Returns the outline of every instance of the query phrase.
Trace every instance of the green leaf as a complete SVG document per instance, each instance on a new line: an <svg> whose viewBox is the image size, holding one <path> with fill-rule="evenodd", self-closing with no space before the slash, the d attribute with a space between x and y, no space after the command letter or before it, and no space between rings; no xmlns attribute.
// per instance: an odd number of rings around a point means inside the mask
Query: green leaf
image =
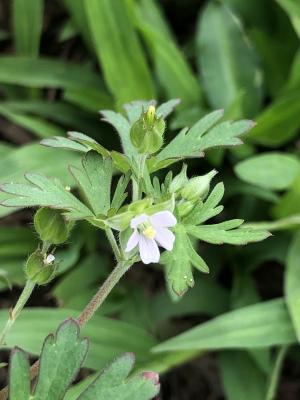
<svg viewBox="0 0 300 400"><path fill-rule="evenodd" d="M13 19L14 41L16 53L19 55L36 57L38 55L43 22L44 0L28 0L24 2L23 0L13 0L12 3Z"/></svg>
<svg viewBox="0 0 300 400"><path fill-rule="evenodd" d="M289 16L294 27L300 39L300 6L299 2L296 1L298 0L276 0L279 5L286 11Z"/></svg>
<svg viewBox="0 0 300 400"><path fill-rule="evenodd" d="M198 53L198 63L199 67L211 106L214 108L228 108L240 97L242 92L246 94L240 98L241 115L255 115L261 106L262 96L262 73L259 66L258 58L254 49L247 38L240 21L224 3L220 3L215 1L211 1L206 6L200 16L197 35Z"/></svg>
<svg viewBox="0 0 300 400"><path fill-rule="evenodd" d="M103 116L102 120L111 124L116 130L120 137L121 142L124 153L128 156L135 155L138 153L132 144L130 138L130 130L131 126L126 118L122 114L109 110L101 110L101 115Z"/></svg>
<svg viewBox="0 0 300 400"><path fill-rule="evenodd" d="M300 172L296 178L292 185L286 193L282 196L280 200L272 210L276 218L284 218L299 214L300 214Z"/></svg>
<svg viewBox="0 0 300 400"><path fill-rule="evenodd" d="M277 299L241 308L224 314L185 332L160 344L152 349L156 352L186 350L203 350L252 348L267 347L284 344L295 343L296 339L291 321L286 308L285 303L282 299Z"/></svg>
<svg viewBox="0 0 300 400"><path fill-rule="evenodd" d="M20 350L13 352L12 361L10 383L10 396L11 400L31 400L43 400L47 398L49 400L62 400L70 384L78 372L86 356L88 348L88 343L87 339L79 340L79 326L74 320L70 319L63 322L58 328L55 335L51 334L45 339L41 354L39 372L36 385L34 386L33 393L30 393L29 363L26 355Z"/></svg>
<svg viewBox="0 0 300 400"><path fill-rule="evenodd" d="M272 103L261 112L256 119L257 124L247 137L250 140L255 143L270 147L279 147L292 139L297 134L300 123L300 104L299 99L300 93L299 89L295 89L295 90L282 94Z"/></svg>
<svg viewBox="0 0 300 400"><path fill-rule="evenodd" d="M202 272L208 273L209 271L208 267L205 262L196 252L193 247L187 234L184 226L178 223L174 228L174 233L176 237L175 243L172 252L165 252L159 261L166 266L166 279L177 296L182 296L189 288L194 286L194 281L192 271L192 265L193 265Z"/></svg>
<svg viewBox="0 0 300 400"><path fill-rule="evenodd" d="M257 242L265 239L270 236L269 232L262 230L256 230L249 228L238 227L243 223L243 220L236 219L216 224L195 226L189 225L186 226L186 231L193 236L199 239L209 243L216 244L222 244L224 243L238 245L245 244L253 242Z"/></svg>
<svg viewBox="0 0 300 400"><path fill-rule="evenodd" d="M85 8L83 0L63 0L64 5L67 9L70 15L73 24L78 30L82 36L83 39L87 46L90 50L94 51L94 46L92 38L89 29L88 21L87 16L85 12Z"/></svg>
<svg viewBox="0 0 300 400"><path fill-rule="evenodd" d="M289 248L287 259L287 265L285 271L285 278L284 287L287 305L296 334L299 342L300 340L300 317L299 313L300 301L300 254L299 250L300 240L300 231L298 230L294 236L293 240Z"/></svg>
<svg viewBox="0 0 300 400"><path fill-rule="evenodd" d="M29 183L30 184L16 183L5 183L0 186L1 190L14 196L7 199L2 202L2 205L9 207L22 207L45 206L65 210L69 218L76 219L82 219L93 216L93 213L63 186L58 179L50 179L43 175L35 173L29 173L24 176Z"/></svg>
<svg viewBox="0 0 300 400"><path fill-rule="evenodd" d="M66 165L70 163L75 164L80 161L78 155L74 153L67 153L62 157L61 152L51 150L42 147L36 144L29 144L13 150L1 156L0 163L0 182L26 182L24 175L24 171L39 171L40 173L55 177L58 177L63 181L64 185L70 185L74 184L69 173L68 175L67 172ZM7 215L15 211L16 208L0 207L0 216ZM0 200L1 202L10 197L10 195L0 192Z"/></svg>
<svg viewBox="0 0 300 400"><path fill-rule="evenodd" d="M211 113L202 118L193 126L189 129L185 127L156 157L156 164L166 159L173 158L200 157L203 151L214 147L229 146L237 145L242 143L239 137L250 130L253 125L253 121L243 120L231 123L230 121L220 123L215 125L223 116L223 110L219 110Z"/></svg>
<svg viewBox="0 0 300 400"><path fill-rule="evenodd" d="M144 37L154 61L156 73L160 83L169 98L178 97L182 100L183 106L198 104L201 96L201 90L199 84L183 54L169 31L164 18L156 2L152 0L143 0L136 3L136 11L138 28Z"/></svg>
<svg viewBox="0 0 300 400"><path fill-rule="evenodd" d="M196 205L194 209L182 220L187 225L191 224L198 225L219 214L223 210L223 206L218 206L218 205L222 198L224 194L224 184L220 182L214 188L208 197L203 204Z"/></svg>
<svg viewBox="0 0 300 400"><path fill-rule="evenodd" d="M28 357L21 349L15 348L12 352L10 363L10 379L9 396L10 400L30 400L30 385L29 362Z"/></svg>
<svg viewBox="0 0 300 400"><path fill-rule="evenodd" d="M33 397L34 400L43 400L46 398L50 400L56 400L63 399L65 393L70 383L75 377L86 356L88 348L88 343L87 339L79 340L79 328L76 322L72 320L67 320L58 328L55 337L52 333L47 337L44 343L41 354L39 374Z"/></svg>
<svg viewBox="0 0 300 400"><path fill-rule="evenodd" d="M120 105L128 101L138 99L150 99L154 97L154 90L150 74L143 51L131 21L130 11L127 3L122 0L117 0L113 1L107 0L89 0L84 2L87 17L98 59L104 74L105 80L111 92Z"/></svg>
<svg viewBox="0 0 300 400"><path fill-rule="evenodd" d="M298 159L294 155L275 152L269 152L267 153L262 153L242 161L235 165L234 171L238 177L248 183L257 185L267 189L278 190L284 190L291 186L296 177L298 172L300 172L300 164Z"/></svg>
<svg viewBox="0 0 300 400"><path fill-rule="evenodd" d="M102 372L100 374L78 398L78 400L105 400L109 399L120 400L150 400L159 392L159 385L155 385L153 382L146 379L141 375L136 375L128 379L128 375L131 371L134 365L134 355L129 353L118 358L108 367Z"/></svg>
<svg viewBox="0 0 300 400"><path fill-rule="evenodd" d="M105 93L102 82L98 75L92 72L89 67L69 62L61 61L49 58L42 58L36 59L28 57L22 57L4 56L0 58L0 82L10 84L40 88L49 87L56 87L66 89L87 89L98 97L98 92L104 92L107 103L110 104L109 96Z"/></svg>
<svg viewBox="0 0 300 400"><path fill-rule="evenodd" d="M86 199L90 208L92 209L95 215L103 214L106 215L110 207L110 191L112 175L112 160L108 158L104 158L95 151L89 151L84 157L82 161L82 169L70 166L70 171L76 180Z"/></svg>
<svg viewBox="0 0 300 400"><path fill-rule="evenodd" d="M266 377L246 352L237 351L225 352L221 352L218 358L218 363L220 370L225 394L227 400L265 400L266 384Z"/></svg>
<svg viewBox="0 0 300 400"><path fill-rule="evenodd" d="M95 315L91 321L82 330L82 335L88 337L90 341L90 347L88 356L84 364L85 367L97 370L103 367L116 356L127 351L135 353L139 363L149 357L149 350L156 342L154 338L144 330L133 325L113 319L106 318ZM6 348L12 348L17 345L33 355L39 355L42 343L47 334L52 331L67 317L76 317L78 314L78 310L62 308L33 308L27 307L23 311L15 323L13 328L6 337ZM0 327L3 327L7 319L7 310L0 310Z"/></svg>
<svg viewBox="0 0 300 400"><path fill-rule="evenodd" d="M0 114L15 124L20 126L33 133L37 136L42 138L49 137L57 135L64 135L64 130L58 126L54 124L35 116L31 116L18 112L13 111L4 104L0 104Z"/></svg>
<svg viewBox="0 0 300 400"><path fill-rule="evenodd" d="M247 228L262 230L275 231L285 230L289 230L293 228L298 227L300 224L300 214L295 214L297 215L292 215L288 217L280 219L273 221L266 221L244 223L244 227Z"/></svg>

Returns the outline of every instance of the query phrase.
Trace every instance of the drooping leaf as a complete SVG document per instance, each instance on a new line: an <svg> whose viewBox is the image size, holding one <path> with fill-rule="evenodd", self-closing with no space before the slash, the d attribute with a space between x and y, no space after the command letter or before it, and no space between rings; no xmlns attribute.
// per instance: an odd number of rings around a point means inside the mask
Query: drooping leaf
<svg viewBox="0 0 300 400"><path fill-rule="evenodd" d="M298 341L300 341L300 318L299 314L300 298L300 253L299 249L300 241L300 231L298 230L295 234L292 242L289 248L287 259L287 263L285 271L285 282L284 287L287 305L295 331Z"/></svg>
<svg viewBox="0 0 300 400"><path fill-rule="evenodd" d="M16 53L22 56L30 56L34 57L38 55L43 22L44 0L29 0L25 1L19 0L12 0L13 21L14 41Z"/></svg>
<svg viewBox="0 0 300 400"><path fill-rule="evenodd" d="M150 74L142 48L131 21L130 11L127 3L121 0L110 1L108 0L89 0L84 2L88 22L99 62L103 70L106 82L111 92L120 105L128 101L139 99L150 99L154 97L154 90Z"/></svg>
<svg viewBox="0 0 300 400"><path fill-rule="evenodd" d="M287 13L288 14L295 29L300 39L300 7L299 2L296 1L298 0L276 0L280 5Z"/></svg>
<svg viewBox="0 0 300 400"><path fill-rule="evenodd" d="M254 400L252 399L261 400L265 400L266 384L266 376L257 366L246 352L238 351L228 351L224 352L221 352L218 358L218 363L221 374L224 389L227 400Z"/></svg>
<svg viewBox="0 0 300 400"><path fill-rule="evenodd" d="M9 207L21 207L46 206L61 209L66 211L69 218L76 219L82 219L93 216L92 212L63 186L58 179L50 179L43 175L35 173L29 173L24 176L29 183L5 183L1 185L1 190L14 196L7 199L2 202L2 205Z"/></svg>
<svg viewBox="0 0 300 400"><path fill-rule="evenodd" d="M93 211L95 215L102 214L106 214L110 207L110 191L112 175L112 160L109 158L104 158L95 151L89 151L84 157L82 161L82 168L80 169L76 167L70 167L70 171L76 180L86 199L90 207Z"/></svg>
<svg viewBox="0 0 300 400"><path fill-rule="evenodd" d="M91 321L82 330L82 336L90 339L90 347L88 356L84 364L85 367L97 370L103 367L115 357L124 352L134 352L139 363L146 359L149 354L149 349L157 342L153 337L143 329L135 326L134 325L110 318L106 318L95 315ZM78 310L62 308L33 308L27 307L23 311L6 337L6 348L11 348L17 346L34 355L39 355L43 341L49 332L54 331L59 324L67 317L71 317L75 318L78 314ZM5 310L0 310L0 327L3 327L7 319L7 309Z"/></svg>
<svg viewBox="0 0 300 400"><path fill-rule="evenodd" d="M199 25L197 34L198 54L198 62L204 84L210 103L213 108L224 108L228 109L232 104L240 98L240 116L246 115L250 116L254 116L260 108L262 97L262 73L255 50L250 43L239 19L224 2L210 1L200 15Z"/></svg>
<svg viewBox="0 0 300 400"><path fill-rule="evenodd" d="M193 73L183 54L179 48L168 26L166 26L166 22L158 5L154 0L142 0L136 3L135 7L137 18L137 25L149 47L150 52L154 61L156 73L160 83L169 98L179 97L185 107L189 105L198 104L201 96L201 90L196 78Z"/></svg>
<svg viewBox="0 0 300 400"><path fill-rule="evenodd" d="M98 376L78 398L78 400L104 400L108 399L123 400L150 400L159 392L159 385L155 385L152 381L146 379L141 375L135 375L128 379L128 375L131 371L134 365L134 354L128 353L118 358Z"/></svg>
<svg viewBox="0 0 300 400"><path fill-rule="evenodd" d="M283 190L288 188L292 184L300 170L300 164L298 159L292 155L276 152L269 152L267 153L263 153L249 158L240 162L235 165L235 172L239 178L248 183L254 184L268 189L277 190Z"/></svg>
<svg viewBox="0 0 300 400"><path fill-rule="evenodd" d="M28 57L1 56L0 60L0 82L2 83L41 88L48 87L56 87L65 89L84 90L88 89L90 93L94 93L98 97L99 92L103 93L103 104L99 107L105 107L112 104L109 95L104 91L103 83L97 74L93 73L89 67L69 62L48 58L40 58L36 59Z"/></svg>
<svg viewBox="0 0 300 400"><path fill-rule="evenodd" d="M291 321L286 308L285 303L282 299L276 299L228 312L214 319L189 330L156 346L153 350L156 352L186 350L196 349L201 350L228 349L233 349L267 347L284 344L295 343L296 339Z"/></svg>

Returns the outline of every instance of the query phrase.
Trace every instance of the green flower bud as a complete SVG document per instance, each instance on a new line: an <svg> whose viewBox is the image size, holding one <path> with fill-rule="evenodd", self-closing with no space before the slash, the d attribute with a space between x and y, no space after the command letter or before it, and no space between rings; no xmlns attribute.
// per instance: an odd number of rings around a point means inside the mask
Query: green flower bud
<svg viewBox="0 0 300 400"><path fill-rule="evenodd" d="M188 165L184 164L181 171L178 175L175 176L170 185L169 188L170 193L174 193L179 191L188 183L188 179L186 173L187 169L187 166Z"/></svg>
<svg viewBox="0 0 300 400"><path fill-rule="evenodd" d="M137 148L140 153L147 153L151 154L156 152L162 147L163 143L163 137L165 129L165 122L162 117L157 117L154 106L150 105L147 111L143 113L137 121L132 125L130 133L130 137L133 145Z"/></svg>
<svg viewBox="0 0 300 400"><path fill-rule="evenodd" d="M182 197L183 198L190 201L194 201L198 199L204 200L208 193L210 188L210 183L213 177L217 174L217 170L213 170L211 171L205 175L196 177L190 179L183 189L182 189L180 193Z"/></svg>
<svg viewBox="0 0 300 400"><path fill-rule="evenodd" d="M38 285L42 285L46 284L52 280L55 276L58 265L55 261L55 257L51 254L47 255L43 255L39 249L32 253L29 257L25 265L25 271L26 277Z"/></svg>
<svg viewBox="0 0 300 400"><path fill-rule="evenodd" d="M61 211L54 209L44 207L39 209L36 213L34 217L34 223L35 229L39 235L42 241L47 242L58 245L65 242L69 235L72 223L66 221L61 212Z"/></svg>

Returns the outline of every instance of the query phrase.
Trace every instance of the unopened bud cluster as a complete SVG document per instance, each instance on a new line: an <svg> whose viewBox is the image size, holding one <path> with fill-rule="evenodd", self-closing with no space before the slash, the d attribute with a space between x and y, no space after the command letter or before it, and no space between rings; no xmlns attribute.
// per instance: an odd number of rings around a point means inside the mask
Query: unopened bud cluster
<svg viewBox="0 0 300 400"><path fill-rule="evenodd" d="M142 113L139 119L132 125L130 133L131 140L133 144L137 149L139 153L148 154L152 154L158 151L162 147L163 143L163 139L165 128L165 122L162 117L157 116L155 108L153 105L150 105L147 111Z"/></svg>

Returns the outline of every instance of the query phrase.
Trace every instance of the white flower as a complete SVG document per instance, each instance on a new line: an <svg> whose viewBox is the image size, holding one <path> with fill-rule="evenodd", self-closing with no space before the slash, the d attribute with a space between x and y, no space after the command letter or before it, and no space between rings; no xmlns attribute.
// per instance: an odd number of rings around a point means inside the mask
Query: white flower
<svg viewBox="0 0 300 400"><path fill-rule="evenodd" d="M48 254L44 261L45 264L48 265L52 264L54 262L55 258L56 257L52 254Z"/></svg>
<svg viewBox="0 0 300 400"><path fill-rule="evenodd" d="M141 259L144 264L155 263L159 262L160 256L158 245L169 251L173 249L175 239L175 235L167 228L175 226L177 221L174 215L169 211L161 211L150 216L145 214L142 214L132 219L130 225L133 230L133 232L127 243L126 252L130 252L132 250L138 245Z"/></svg>

